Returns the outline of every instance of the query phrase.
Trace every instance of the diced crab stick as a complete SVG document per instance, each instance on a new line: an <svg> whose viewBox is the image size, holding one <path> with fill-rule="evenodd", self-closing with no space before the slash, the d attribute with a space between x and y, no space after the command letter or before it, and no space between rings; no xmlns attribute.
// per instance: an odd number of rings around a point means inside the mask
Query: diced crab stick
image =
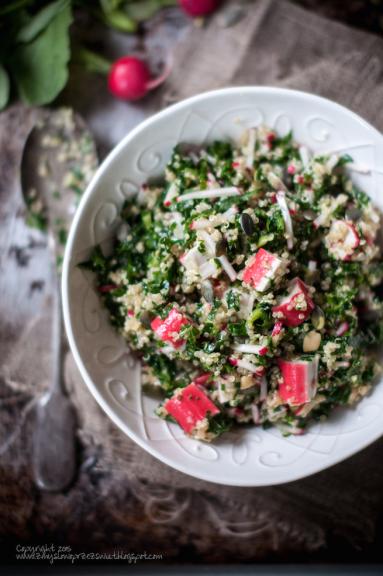
<svg viewBox="0 0 383 576"><path fill-rule="evenodd" d="M218 414L220 411L217 407L206 394L202 388L194 383L192 383L182 389L178 389L172 397L164 403L165 411L173 417L186 433L190 434L196 427L199 422L205 418Z"/></svg>
<svg viewBox="0 0 383 576"><path fill-rule="evenodd" d="M296 359L290 361L279 359L278 364L282 375L282 379L279 385L279 394L283 401L292 406L296 406L310 402L314 397L316 393L318 376L318 356L312 360Z"/></svg>
<svg viewBox="0 0 383 576"><path fill-rule="evenodd" d="M343 220L334 220L332 223L329 231L325 238L325 244L330 254L335 258L339 260L349 260L360 243L360 238L355 226L352 222Z"/></svg>
<svg viewBox="0 0 383 576"><path fill-rule="evenodd" d="M282 299L281 302L272 308L274 316L283 324L293 327L297 326L304 322L309 317L315 306L309 294L308 288L304 282L298 278L295 278L291 283L287 296Z"/></svg>
<svg viewBox="0 0 383 576"><path fill-rule="evenodd" d="M262 292L268 289L272 280L273 280L284 271L284 261L280 258L264 249L260 248L246 267L243 273L243 282L249 284L258 291Z"/></svg>
<svg viewBox="0 0 383 576"><path fill-rule="evenodd" d="M188 319L184 316L174 307L169 313L167 317L163 320L159 317L155 318L151 323L151 327L159 339L165 342L169 342L176 348L178 348L184 344L184 340L178 336L183 325L190 323Z"/></svg>

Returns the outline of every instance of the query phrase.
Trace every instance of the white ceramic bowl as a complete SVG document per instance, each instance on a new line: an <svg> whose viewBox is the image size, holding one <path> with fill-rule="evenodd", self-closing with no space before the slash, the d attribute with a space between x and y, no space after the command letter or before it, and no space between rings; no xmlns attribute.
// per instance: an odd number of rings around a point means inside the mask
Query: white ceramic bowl
<svg viewBox="0 0 383 576"><path fill-rule="evenodd" d="M249 486L273 485L301 478L329 467L362 449L383 434L383 383L379 383L371 394L354 409L338 410L326 423L313 425L304 436L283 438L277 430L250 429L231 433L215 443L208 445L186 438L178 427L161 420L152 413L158 402L141 393L139 366L129 354L126 344L113 330L92 286L92 275L81 270L76 264L86 259L94 245L100 243L106 247L117 227L119 210L126 196L133 193L150 177L161 174L174 146L183 141L201 144L214 139L237 139L246 127L265 123L283 134L292 129L295 138L315 151L336 151L348 153L360 164L371 169L368 174L354 174L355 181L383 208L383 196L377 193L383 187L383 173L377 169L378 158L383 158L383 137L374 128L352 112L328 100L306 93L275 88L237 87L201 94L170 107L145 121L127 135L102 164L85 193L76 214L67 245L63 271L63 303L66 328L71 348L84 380L92 394L111 419L132 439L158 459L183 472L202 479L228 485Z"/></svg>

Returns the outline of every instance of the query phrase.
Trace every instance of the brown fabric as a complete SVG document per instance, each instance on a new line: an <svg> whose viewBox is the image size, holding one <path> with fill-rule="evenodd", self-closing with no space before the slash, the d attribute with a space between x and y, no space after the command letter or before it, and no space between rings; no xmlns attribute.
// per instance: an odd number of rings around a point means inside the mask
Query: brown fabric
<svg viewBox="0 0 383 576"><path fill-rule="evenodd" d="M377 534L383 513L383 442L379 441L346 462L310 478L281 487L254 489L228 488L199 481L175 471L158 462L126 438L100 410L82 382L70 355L67 359L67 388L79 416L79 475L71 489L60 495L39 493L33 484L29 451L33 425L33 403L44 388L49 377L46 368L50 343L49 294L44 243L25 229L17 172L24 125L31 120L28 112L18 107L0 116L0 243L2 256L0 282L0 339L1 351L0 386L0 534L5 541L60 541L82 550L111 550L119 547L134 551L161 552L166 560L207 560L213 562L322 558L349 561L361 550L368 551L375 542L375 555L365 559L379 558L379 542ZM333 98L355 110L383 130L381 61L383 52L383 40L325 20L286 2L263 0L252 4L245 18L231 28L221 28L217 14L204 29L193 28L175 51L175 66L164 96L165 103L209 89L230 85L261 84L281 85L314 92ZM39 290L32 289L32 283L43 279L45 283Z"/></svg>

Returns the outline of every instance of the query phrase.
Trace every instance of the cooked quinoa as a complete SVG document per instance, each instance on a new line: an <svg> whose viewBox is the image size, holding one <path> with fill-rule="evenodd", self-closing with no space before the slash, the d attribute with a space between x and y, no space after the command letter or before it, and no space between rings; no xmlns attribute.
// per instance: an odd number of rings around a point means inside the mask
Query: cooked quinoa
<svg viewBox="0 0 383 576"><path fill-rule="evenodd" d="M137 196L126 201L121 212L121 223L111 255L104 255L99 246L84 265L96 272L98 290L110 314L110 319L142 361L144 386L162 389L164 399L157 411L157 416L178 422L191 437L209 441L236 425L277 426L283 434L301 434L310 421L324 419L336 406L355 403L368 393L379 371L373 352L382 339L382 298L383 264L376 238L380 225L380 214L367 195L356 187L349 175L353 160L348 155L314 155L294 141L291 134L281 137L265 126L249 129L238 144L215 142L204 148L183 145L176 147L167 166L163 182L144 185Z"/></svg>

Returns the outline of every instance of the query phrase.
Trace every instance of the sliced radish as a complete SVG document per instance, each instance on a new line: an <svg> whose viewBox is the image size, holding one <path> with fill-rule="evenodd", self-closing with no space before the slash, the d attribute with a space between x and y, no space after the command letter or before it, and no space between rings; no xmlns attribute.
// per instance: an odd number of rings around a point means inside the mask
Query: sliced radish
<svg viewBox="0 0 383 576"><path fill-rule="evenodd" d="M240 291L240 308L238 314L239 317L243 319L247 319L251 313L252 312L255 299L255 295L253 294L241 293Z"/></svg>
<svg viewBox="0 0 383 576"><path fill-rule="evenodd" d="M315 306L309 294L308 288L304 282L298 278L296 278L291 282L287 296L282 299L279 304L273 307L272 310L274 315L279 321L288 326L294 327L299 325L305 321L309 317Z"/></svg>
<svg viewBox="0 0 383 576"><path fill-rule="evenodd" d="M283 325L281 321L276 321L278 322L275 322L273 329L271 333L271 337L274 339L278 339L277 338L281 333L283 329Z"/></svg>
<svg viewBox="0 0 383 576"><path fill-rule="evenodd" d="M224 224L233 222L237 213L238 213L238 209L236 206L232 206L223 213L213 216L209 218L201 218L192 222L190 226L191 230L203 230L207 228L214 228L220 226Z"/></svg>
<svg viewBox="0 0 383 576"><path fill-rule="evenodd" d="M293 227L289 209L287 203L286 199L286 195L284 191L278 191L276 195L277 202L282 213L282 216L284 220L285 228L285 233L287 242L287 246L290 251L293 247L294 243L294 238Z"/></svg>
<svg viewBox="0 0 383 576"><path fill-rule="evenodd" d="M248 132L248 136L247 151L246 160L245 164L247 168L252 169L253 167L254 162L254 158L256 139L256 129L254 128L250 128Z"/></svg>
<svg viewBox="0 0 383 576"><path fill-rule="evenodd" d="M341 323L336 331L336 336L340 337L347 333L350 327L348 322L346 321L345 321Z"/></svg>
<svg viewBox="0 0 383 576"><path fill-rule="evenodd" d="M339 260L349 260L360 243L360 238L355 226L352 222L343 220L336 220L332 222L329 232L325 237L325 244L330 254L335 258Z"/></svg>
<svg viewBox="0 0 383 576"><path fill-rule="evenodd" d="M318 356L312 360L295 359L289 361L281 359L278 360L278 365L281 371L282 376L282 380L279 386L279 394L284 402L292 406L304 404L311 401L314 397L316 393L318 377Z"/></svg>
<svg viewBox="0 0 383 576"><path fill-rule="evenodd" d="M225 271L231 281L233 282L235 281L237 277L237 273L236 272L225 255L221 256L219 256L218 259L220 262L224 271Z"/></svg>
<svg viewBox="0 0 383 576"><path fill-rule="evenodd" d="M271 172L267 173L267 178L274 190L287 192L287 189L284 183L281 178L278 177L275 173Z"/></svg>
<svg viewBox="0 0 383 576"><path fill-rule="evenodd" d="M175 182L173 182L170 186L166 194L164 201L164 205L167 207L171 205L172 201L176 199L179 193L178 188Z"/></svg>
<svg viewBox="0 0 383 576"><path fill-rule="evenodd" d="M165 342L170 342L176 349L183 345L185 341L179 337L179 333L183 325L190 323L188 319L184 316L174 307L169 313L167 317L163 320L159 317L155 318L151 323L151 327L158 338Z"/></svg>
<svg viewBox="0 0 383 576"><path fill-rule="evenodd" d="M254 374L259 375L260 375L260 373L259 366L257 366L251 362L246 360L233 358L229 358L229 362L234 366L245 369Z"/></svg>
<svg viewBox="0 0 383 576"><path fill-rule="evenodd" d="M304 146L300 146L299 149L299 153L302 164L304 168L307 168L309 164L310 160L310 154L308 148Z"/></svg>
<svg viewBox="0 0 383 576"><path fill-rule="evenodd" d="M252 285L257 291L262 292L268 289L272 281L284 270L284 261L280 258L264 249L260 248L245 269L243 273L243 281L248 284Z"/></svg>
<svg viewBox="0 0 383 576"><path fill-rule="evenodd" d="M217 273L217 267L216 263L214 259L211 259L202 264L199 269L199 272L202 279L206 279L212 276Z"/></svg>
<svg viewBox="0 0 383 576"><path fill-rule="evenodd" d="M227 187L225 188L220 188L205 190L199 190L188 193L182 195L177 197L177 202L199 199L216 198L222 197L239 196L240 194L238 188L234 187Z"/></svg>
<svg viewBox="0 0 383 576"><path fill-rule="evenodd" d="M218 414L220 411L216 405L211 401L202 388L193 382L184 388L176 391L172 398L166 401L164 405L166 412L172 416L184 430L188 434L192 433L198 423L205 418Z"/></svg>
<svg viewBox="0 0 383 576"><path fill-rule="evenodd" d="M203 241L205 245L207 252L213 257L216 253L216 243L210 235L204 230L200 230L197 237Z"/></svg>
<svg viewBox="0 0 383 576"><path fill-rule="evenodd" d="M260 422L260 412L258 407L257 404L253 403L251 406L252 417L253 419L254 424L259 424Z"/></svg>
<svg viewBox="0 0 383 576"><path fill-rule="evenodd" d="M262 356L266 354L267 354L268 350L267 346L262 345L244 344L234 345L233 349L237 352L255 354Z"/></svg>
<svg viewBox="0 0 383 576"><path fill-rule="evenodd" d="M195 246L181 256L180 259L181 264L188 270L198 270L201 266L207 262L206 258L199 250L197 246Z"/></svg>

